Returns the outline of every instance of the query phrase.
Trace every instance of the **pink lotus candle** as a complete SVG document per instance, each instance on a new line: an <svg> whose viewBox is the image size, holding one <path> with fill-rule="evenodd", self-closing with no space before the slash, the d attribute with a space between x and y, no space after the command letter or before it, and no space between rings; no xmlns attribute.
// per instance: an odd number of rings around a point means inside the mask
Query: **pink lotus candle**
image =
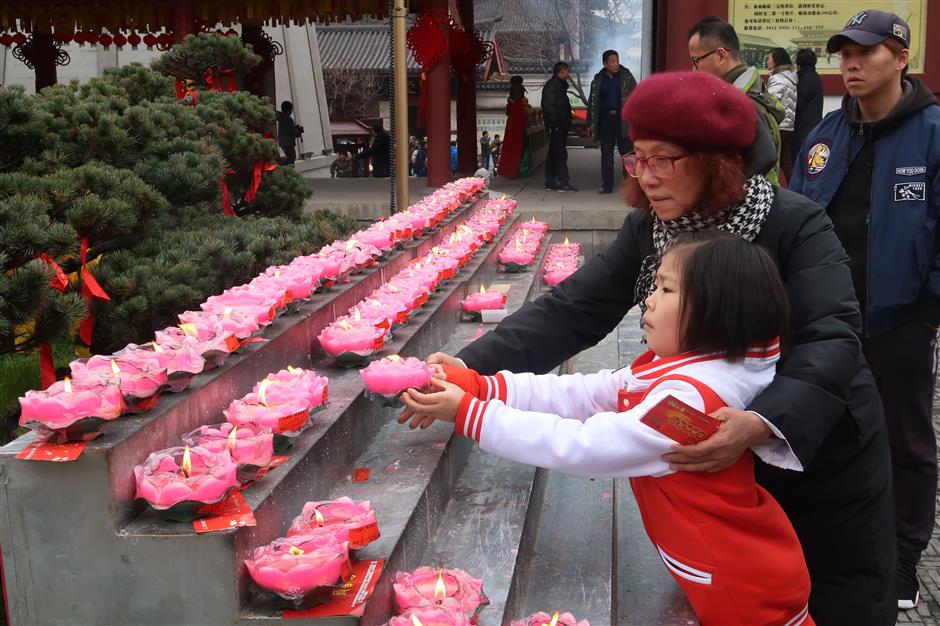
<svg viewBox="0 0 940 626"><path fill-rule="evenodd" d="M119 386L115 383L98 384L90 382L75 384L67 377L62 381L56 382L44 390L31 390L18 400L22 409L19 424L38 431L41 436L54 443L63 443L67 441L88 441L101 434L101 428L105 422L120 417L124 407L122 394Z"/></svg>
<svg viewBox="0 0 940 626"><path fill-rule="evenodd" d="M443 607L415 607L405 611L400 615L392 617L388 622L388 626L471 626L471 622L463 613L455 612Z"/></svg>
<svg viewBox="0 0 940 626"><path fill-rule="evenodd" d="M364 243L372 246L384 252L391 250L395 245L396 239L395 234L395 230L388 225L385 221L380 220L368 228L354 234L353 238Z"/></svg>
<svg viewBox="0 0 940 626"><path fill-rule="evenodd" d="M233 401L223 412L228 422L240 426L251 424L270 429L276 434L291 437L295 437L310 424L310 408L305 399L299 396L295 396L284 402L276 404L268 403L265 397L265 388L261 388L259 394L251 393L240 399Z"/></svg>
<svg viewBox="0 0 940 626"><path fill-rule="evenodd" d="M219 313L210 313L203 311L187 311L178 316L181 324L191 324L198 330L198 337L233 336L239 339L244 339L257 332L260 326L254 316L231 307L226 307Z"/></svg>
<svg viewBox="0 0 940 626"><path fill-rule="evenodd" d="M288 537L305 534L320 528L335 529L337 536L349 541L350 549L359 549L379 538L380 535L376 518L369 501L356 502L347 497L341 497L333 501L309 502L304 505L302 513L293 520L288 533Z"/></svg>
<svg viewBox="0 0 940 626"><path fill-rule="evenodd" d="M295 268L289 265L268 267L264 273L252 280L250 284L261 290L274 288L278 289L283 288L286 292L288 301L308 298L319 282L319 276L308 272L300 267Z"/></svg>
<svg viewBox="0 0 940 626"><path fill-rule="evenodd" d="M547 232L550 228L548 224L544 222L536 221L533 216L530 221L523 222L523 227L531 232L539 233L543 233Z"/></svg>
<svg viewBox="0 0 940 626"><path fill-rule="evenodd" d="M374 361L360 372L367 391L387 401L392 399L397 400L398 395L407 388L424 389L430 385L430 380L434 370L423 361L414 357L407 357L403 358L397 355L391 355L380 360Z"/></svg>
<svg viewBox="0 0 940 626"><path fill-rule="evenodd" d="M194 338L197 343L197 349L205 360L214 365L219 365L231 353L238 349L241 344L235 335L229 334L223 330L221 324L199 326L191 321L172 327L168 327L155 333L155 341L163 348L170 348L179 347L185 344L188 338Z"/></svg>
<svg viewBox="0 0 940 626"><path fill-rule="evenodd" d="M482 581L474 578L461 569L436 569L421 566L411 573L398 572L393 585L397 608L402 611L415 607L432 606L441 606L455 612L463 613L469 620L475 621L481 609L490 602L482 590Z"/></svg>
<svg viewBox="0 0 940 626"><path fill-rule="evenodd" d="M178 392L188 387L193 377L203 371L205 367L205 360L201 354L201 349L195 337L184 337L181 342L164 346L155 341L144 345L130 344L113 355L119 362L126 362L137 365L143 362L155 360L167 373L167 383L171 391Z"/></svg>
<svg viewBox="0 0 940 626"><path fill-rule="evenodd" d="M86 382L90 384L98 384L108 381L118 382L125 397L132 400L145 399L155 395L167 382L167 370L160 366L156 359L137 359L134 363L104 355L96 355L90 358L73 361L70 365L73 383L78 383L84 386Z"/></svg>
<svg viewBox="0 0 940 626"><path fill-rule="evenodd" d="M461 306L464 312L474 318L479 319L481 310L493 310L505 308L506 300L506 294L493 291L487 292L484 286L481 284L479 292L468 295L468 297L461 301Z"/></svg>
<svg viewBox="0 0 940 626"><path fill-rule="evenodd" d="M167 449L152 453L143 464L136 466L134 470L137 488L136 497L142 499L159 512L164 519L184 522L193 520L200 516L199 510L205 505L220 501L237 485L236 465L228 453L214 454L198 447L191 448L187 446Z"/></svg>
<svg viewBox="0 0 940 626"><path fill-rule="evenodd" d="M228 308L252 315L260 325L267 325L275 318L277 309L284 307L286 302L286 289L272 286L268 289L260 289L246 285L241 285L227 290L219 295L208 298L200 307L203 311L221 314Z"/></svg>
<svg viewBox="0 0 940 626"><path fill-rule="evenodd" d="M555 611L552 615L542 612L538 612L529 616L523 620L515 620L511 622L511 626L590 626L589 620L578 620L569 612L562 613Z"/></svg>
<svg viewBox="0 0 940 626"><path fill-rule="evenodd" d="M229 423L202 426L184 436L182 440L185 445L192 447L199 447L215 454L228 453L237 464L237 480L240 485L255 479L259 470L270 465L273 457L273 434L271 430L254 424L244 424L240 427Z"/></svg>
<svg viewBox="0 0 940 626"><path fill-rule="evenodd" d="M301 368L295 368L289 365L286 369L268 375L253 387L253 393L264 397L269 406L289 402L299 397L312 409L323 405L327 402L329 381L326 377L318 376L315 371Z"/></svg>
<svg viewBox="0 0 940 626"><path fill-rule="evenodd" d="M328 599L333 587L345 581L349 576L351 568L347 543L329 539L315 542L298 542L291 538L279 538L265 546L258 547L245 563L251 578L258 586L275 594L284 600L288 607L295 609L304 609Z"/></svg>
<svg viewBox="0 0 940 626"><path fill-rule="evenodd" d="M364 364L373 353L384 346L385 330L376 327L373 322L366 320L356 320L341 319L324 328L318 336L318 340L325 353L335 358L340 366L349 367Z"/></svg>

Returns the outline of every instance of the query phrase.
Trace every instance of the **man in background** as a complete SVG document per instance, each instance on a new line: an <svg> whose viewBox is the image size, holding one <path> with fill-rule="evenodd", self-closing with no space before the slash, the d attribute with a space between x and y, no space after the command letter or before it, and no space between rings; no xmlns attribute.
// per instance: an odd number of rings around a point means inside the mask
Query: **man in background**
<svg viewBox="0 0 940 626"><path fill-rule="evenodd" d="M637 84L630 70L620 65L617 50L607 50L602 54L603 68L594 77L591 84L588 106L588 120L591 134L600 142L601 158L601 186L598 193L609 194L613 191L613 151L615 144L621 157L634 149L629 138L629 129L626 123L622 120L621 111L623 105Z"/></svg>

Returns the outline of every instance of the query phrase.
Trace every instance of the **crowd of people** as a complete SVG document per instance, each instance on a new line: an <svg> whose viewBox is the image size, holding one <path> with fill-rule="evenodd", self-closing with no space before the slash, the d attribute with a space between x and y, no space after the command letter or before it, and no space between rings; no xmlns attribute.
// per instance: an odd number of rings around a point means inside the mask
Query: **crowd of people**
<svg viewBox="0 0 940 626"><path fill-rule="evenodd" d="M630 478L648 535L703 624L894 625L898 613L919 603L918 563L933 530L937 489L936 445L931 416L937 332L940 321L940 106L930 90L908 72L911 32L906 20L892 13L866 9L828 40L827 51L838 56L846 91L841 108L820 119L823 99L812 56L801 50L794 68L786 51L774 50L768 56L769 86L742 59L737 34L727 21L709 17L697 23L687 35L692 71L656 73L637 84L610 50L591 87L590 124L602 147L601 194L613 191L613 147L617 145L625 175L622 194L630 210L614 243L547 294L530 302L455 355L436 353L428 357L437 372L432 392L407 391L401 421L419 428L444 419L492 454L575 474ZM564 377L546 373L608 335L638 304L649 350L625 369ZM545 188L571 191L563 142L571 119L567 96L568 66L561 62L543 89L542 108L550 139ZM678 444L647 421L649 409L671 396L721 420L716 433L697 443Z"/></svg>

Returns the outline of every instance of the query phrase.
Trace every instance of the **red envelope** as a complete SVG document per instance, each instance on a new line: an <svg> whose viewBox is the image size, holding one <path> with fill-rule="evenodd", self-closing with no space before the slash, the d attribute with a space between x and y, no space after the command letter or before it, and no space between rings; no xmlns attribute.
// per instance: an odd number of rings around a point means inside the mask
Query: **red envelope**
<svg viewBox="0 0 940 626"><path fill-rule="evenodd" d="M681 444L688 445L698 443L707 439L717 431L721 421L706 414L671 396L667 396L639 420L648 426Z"/></svg>

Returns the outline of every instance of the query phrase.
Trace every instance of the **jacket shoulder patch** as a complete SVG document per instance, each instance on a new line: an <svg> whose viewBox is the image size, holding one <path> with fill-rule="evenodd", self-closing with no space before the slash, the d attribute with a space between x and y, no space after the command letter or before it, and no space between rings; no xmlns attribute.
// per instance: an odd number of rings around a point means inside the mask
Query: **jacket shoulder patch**
<svg viewBox="0 0 940 626"><path fill-rule="evenodd" d="M825 143L820 142L813 145L807 155L806 162L807 174L812 177L818 176L824 170L828 163L831 153L831 149L829 145Z"/></svg>
<svg viewBox="0 0 940 626"><path fill-rule="evenodd" d="M925 174L927 170L926 166L909 166L905 167L898 167L895 171L896 175L907 176L913 176L923 174Z"/></svg>
<svg viewBox="0 0 940 626"><path fill-rule="evenodd" d="M896 183L894 186L894 202L913 201L926 201L926 183L922 182L906 182L904 183Z"/></svg>

